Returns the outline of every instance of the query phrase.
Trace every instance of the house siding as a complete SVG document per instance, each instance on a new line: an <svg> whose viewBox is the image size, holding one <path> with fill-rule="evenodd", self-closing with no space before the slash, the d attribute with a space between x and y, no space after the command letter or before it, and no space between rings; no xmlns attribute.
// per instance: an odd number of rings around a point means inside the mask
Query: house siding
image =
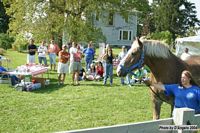
<svg viewBox="0 0 200 133"><path fill-rule="evenodd" d="M108 25L108 21L109 13L103 13L99 18L99 19L97 22L95 19L94 23L96 27L101 28L102 31L104 36L106 37L106 43L108 43L112 45L131 45L133 41L133 38L136 36L137 32L137 16L133 15L129 15L128 23L126 23L124 18L118 13L114 13L113 18L113 25ZM120 40L119 38L120 34L120 30L123 31L131 31L131 36L128 38L131 38L131 40Z"/></svg>

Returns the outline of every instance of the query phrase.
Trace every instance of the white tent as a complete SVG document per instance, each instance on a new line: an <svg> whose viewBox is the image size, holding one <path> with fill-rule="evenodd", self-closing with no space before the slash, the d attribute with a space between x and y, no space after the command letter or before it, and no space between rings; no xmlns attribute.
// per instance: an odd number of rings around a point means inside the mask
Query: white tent
<svg viewBox="0 0 200 133"><path fill-rule="evenodd" d="M182 38L177 38L176 41L176 55L179 56L183 53L185 48L188 48L189 49L189 53L193 55L200 55L200 35L198 36L193 36Z"/></svg>

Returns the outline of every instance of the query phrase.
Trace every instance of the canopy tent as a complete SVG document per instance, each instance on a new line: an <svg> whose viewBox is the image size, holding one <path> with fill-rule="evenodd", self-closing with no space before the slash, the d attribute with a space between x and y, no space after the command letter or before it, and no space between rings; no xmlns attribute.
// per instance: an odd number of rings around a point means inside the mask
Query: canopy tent
<svg viewBox="0 0 200 133"><path fill-rule="evenodd" d="M200 35L196 36L193 36L181 38L177 38L176 41L176 55L179 56L183 53L185 48L188 48L189 49L189 53L192 55L200 55Z"/></svg>

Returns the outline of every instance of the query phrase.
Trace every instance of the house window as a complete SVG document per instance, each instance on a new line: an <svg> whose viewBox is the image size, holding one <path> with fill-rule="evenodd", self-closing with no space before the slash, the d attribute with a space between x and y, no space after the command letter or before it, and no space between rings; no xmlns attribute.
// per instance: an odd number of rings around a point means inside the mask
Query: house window
<svg viewBox="0 0 200 133"><path fill-rule="evenodd" d="M129 23L129 16L127 15L125 15L124 18L125 23Z"/></svg>
<svg viewBox="0 0 200 133"><path fill-rule="evenodd" d="M114 14L113 13L109 13L108 24L109 25L113 25L113 18Z"/></svg>
<svg viewBox="0 0 200 133"><path fill-rule="evenodd" d="M132 31L130 30L120 30L119 33L119 40L131 40L132 38Z"/></svg>
<svg viewBox="0 0 200 133"><path fill-rule="evenodd" d="M128 31L123 31L123 40L128 40Z"/></svg>
<svg viewBox="0 0 200 133"><path fill-rule="evenodd" d="M129 31L129 40L133 39L132 38L132 31Z"/></svg>

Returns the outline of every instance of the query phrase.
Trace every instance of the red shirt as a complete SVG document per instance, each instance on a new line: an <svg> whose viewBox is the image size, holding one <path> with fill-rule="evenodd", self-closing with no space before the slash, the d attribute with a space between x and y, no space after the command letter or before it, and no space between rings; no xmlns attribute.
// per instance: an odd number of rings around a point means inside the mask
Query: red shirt
<svg viewBox="0 0 200 133"><path fill-rule="evenodd" d="M74 54L74 61L76 62L80 62L81 61L82 53L78 51L76 51L78 52Z"/></svg>
<svg viewBox="0 0 200 133"><path fill-rule="evenodd" d="M57 54L60 50L59 46L56 44L49 44L48 48L48 52L51 53L56 53Z"/></svg>
<svg viewBox="0 0 200 133"><path fill-rule="evenodd" d="M103 77L104 70L102 66L97 66L96 69L97 75L101 75L99 76Z"/></svg>
<svg viewBox="0 0 200 133"><path fill-rule="evenodd" d="M67 63L70 57L70 54L69 53L65 51L66 52L60 51L59 54L59 62L63 63Z"/></svg>

